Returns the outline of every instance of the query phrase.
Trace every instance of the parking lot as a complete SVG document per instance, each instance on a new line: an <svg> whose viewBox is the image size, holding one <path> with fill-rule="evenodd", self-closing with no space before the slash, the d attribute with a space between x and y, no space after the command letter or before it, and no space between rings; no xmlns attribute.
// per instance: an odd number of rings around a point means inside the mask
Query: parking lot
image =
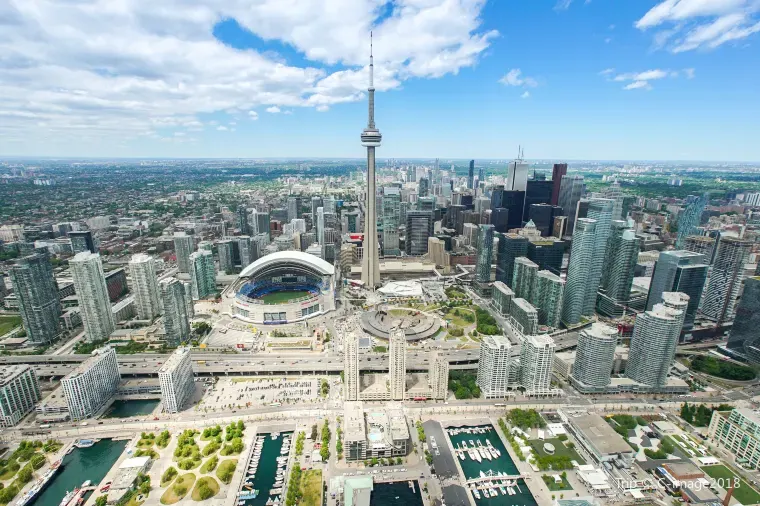
<svg viewBox="0 0 760 506"><path fill-rule="evenodd" d="M277 378L238 378L234 379L228 378L220 379L206 394L203 400L203 406L210 409L228 409L232 407L253 407L270 405L274 403L291 404L309 402L317 402L321 400L320 391L321 379L316 377L309 377L287 378L279 377Z"/></svg>

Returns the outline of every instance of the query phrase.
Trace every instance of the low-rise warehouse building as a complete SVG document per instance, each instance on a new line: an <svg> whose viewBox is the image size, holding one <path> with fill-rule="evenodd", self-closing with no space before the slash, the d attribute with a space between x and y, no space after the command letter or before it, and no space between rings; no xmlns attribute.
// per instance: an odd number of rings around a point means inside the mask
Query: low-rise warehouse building
<svg viewBox="0 0 760 506"><path fill-rule="evenodd" d="M560 411L560 415L568 426L569 430L584 449L600 464L608 463L617 467L630 467L636 453L631 447L601 416L593 414L566 413Z"/></svg>

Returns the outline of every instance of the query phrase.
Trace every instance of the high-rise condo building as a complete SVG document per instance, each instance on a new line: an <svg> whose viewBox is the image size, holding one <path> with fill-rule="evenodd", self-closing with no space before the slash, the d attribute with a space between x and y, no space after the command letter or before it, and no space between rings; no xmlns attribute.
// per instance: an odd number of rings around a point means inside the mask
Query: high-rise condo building
<svg viewBox="0 0 760 506"><path fill-rule="evenodd" d="M686 237L684 241L684 249L691 252L702 254L705 256L707 265L712 263L716 244L716 238L708 236L692 235Z"/></svg>
<svg viewBox="0 0 760 506"><path fill-rule="evenodd" d="M255 261L257 258L255 255L255 250L251 240L251 236L244 235L246 236L239 236L234 239L238 242L238 247L240 258L241 268L243 269Z"/></svg>
<svg viewBox="0 0 760 506"><path fill-rule="evenodd" d="M582 316L592 316L584 310L588 307L585 300L588 295L591 271L593 267L596 241L595 239L597 222L593 219L581 218L578 222L573 238L570 259L563 303L562 320L566 325L574 325L580 322Z"/></svg>
<svg viewBox="0 0 760 506"><path fill-rule="evenodd" d="M435 353L432 359L429 372L429 382L433 399L443 400L447 400L449 371L449 363L446 357L439 353Z"/></svg>
<svg viewBox="0 0 760 506"><path fill-rule="evenodd" d="M11 427L16 425L29 413L33 410L37 402L41 400L40 388L35 374L29 364L10 364L0 367L0 427Z"/></svg>
<svg viewBox="0 0 760 506"><path fill-rule="evenodd" d="M561 185L562 177L567 174L567 163L559 163L553 165L552 178L552 191L550 203L553 206L559 206L559 198L561 189Z"/></svg>
<svg viewBox="0 0 760 506"><path fill-rule="evenodd" d="M69 410L69 415L72 420L79 420L91 417L99 412L116 393L120 379L115 349L107 346L94 350L91 356L77 366L75 370L62 379L61 383Z"/></svg>
<svg viewBox="0 0 760 506"><path fill-rule="evenodd" d="M98 251L94 240L92 231L89 230L85 231L69 231L68 236L71 242L72 250L74 254L87 251L93 253L97 253Z"/></svg>
<svg viewBox="0 0 760 506"><path fill-rule="evenodd" d="M540 325L544 325L555 328L559 328L562 314L562 305L565 286L565 282L557 275L547 270L537 272L531 303L538 310L538 321Z"/></svg>
<svg viewBox="0 0 760 506"><path fill-rule="evenodd" d="M185 300L187 314L189 319L195 316L194 306L194 302L192 294L192 283L184 281L182 283L184 288Z"/></svg>
<svg viewBox="0 0 760 506"><path fill-rule="evenodd" d="M678 326L680 333L683 328L690 299L688 295L678 292L664 292L662 295L662 305L669 308L677 310L681 312L681 319Z"/></svg>
<svg viewBox="0 0 760 506"><path fill-rule="evenodd" d="M189 340L191 331L190 329L188 309L186 298L185 288L182 282L174 278L167 278L159 281L160 292L164 310L163 323L166 336L165 339L172 346L177 346L181 343Z"/></svg>
<svg viewBox="0 0 760 506"><path fill-rule="evenodd" d="M676 249L681 249L684 245L686 237L693 234L695 229L700 223L701 217L709 200L708 193L701 196L696 196L690 195L686 201L686 208L680 214L678 220L678 233L675 245Z"/></svg>
<svg viewBox="0 0 760 506"><path fill-rule="evenodd" d="M288 221L290 222L295 219L299 219L301 216L301 198L297 196L290 196L287 201L287 205Z"/></svg>
<svg viewBox="0 0 760 506"><path fill-rule="evenodd" d="M406 215L406 237L405 246L406 254L410 256L421 256L428 253L428 239L433 236L434 224L434 217L432 212L426 211L408 211Z"/></svg>
<svg viewBox="0 0 760 506"><path fill-rule="evenodd" d="M760 276L755 276L746 279L743 294L737 308L734 323L730 331L727 345L728 349L744 357L752 364L760 364L760 315Z"/></svg>
<svg viewBox="0 0 760 506"><path fill-rule="evenodd" d="M491 263L493 252L494 226L486 223L486 225L480 225L480 231L478 243L476 270L476 281L480 283L489 283L491 279Z"/></svg>
<svg viewBox="0 0 760 506"><path fill-rule="evenodd" d="M467 186L468 189L473 189L474 187L474 168L475 162L474 160L470 160L469 165L468 175Z"/></svg>
<svg viewBox="0 0 760 506"><path fill-rule="evenodd" d="M620 220L612 221L610 236L608 242L606 255L597 304L597 311L605 316L616 317L621 316L629 299L639 252L639 240L627 222Z"/></svg>
<svg viewBox="0 0 760 506"><path fill-rule="evenodd" d="M500 315L505 316L510 315L512 301L515 294L507 285L500 281L496 281L493 283L492 300L491 304L494 309L499 312Z"/></svg>
<svg viewBox="0 0 760 506"><path fill-rule="evenodd" d="M237 228L240 230L241 234L250 234L249 216L249 212L246 206L241 204L237 208L236 212L237 216Z"/></svg>
<svg viewBox="0 0 760 506"><path fill-rule="evenodd" d="M601 323L596 322L579 333L576 357L571 375L574 384L579 384L578 387L584 392L596 389L604 389L611 381L611 373L613 368L615 356L615 350L617 343L617 331L614 327Z"/></svg>
<svg viewBox="0 0 760 506"><path fill-rule="evenodd" d="M383 236L383 256L400 256L399 241L400 209L401 196L398 188L394 187L383 187L382 210Z"/></svg>
<svg viewBox="0 0 760 506"><path fill-rule="evenodd" d="M680 292L689 296L689 303L684 323L684 329L691 329L699 306L709 267L706 262L704 255L683 250L661 251L655 265L648 295L646 309L652 309L656 303L661 303L663 292Z"/></svg>
<svg viewBox="0 0 760 506"><path fill-rule="evenodd" d="M505 336L485 336L481 342L476 383L481 391L484 398L489 399L506 397L510 389L515 389L518 385L510 382L510 376L515 367L511 354L511 344Z"/></svg>
<svg viewBox="0 0 760 506"><path fill-rule="evenodd" d="M203 250L194 253L190 255L191 271L191 278L193 294L193 298L197 300L209 298L213 296L217 293L216 286L216 278L212 252Z"/></svg>
<svg viewBox="0 0 760 506"><path fill-rule="evenodd" d="M566 175L562 176L558 204L564 211L567 216L567 220L566 235L573 235L576 219L577 206L585 191L585 186L583 176L572 176Z"/></svg>
<svg viewBox="0 0 760 506"><path fill-rule="evenodd" d="M168 413L177 413L183 408L188 399L192 398L195 388L192 365L189 347L181 347L176 350L171 355L161 367L158 373L162 399L164 410Z"/></svg>
<svg viewBox="0 0 760 506"><path fill-rule="evenodd" d="M373 82L374 69L372 52L371 48L369 71L369 82L368 95L369 99L368 118L368 124L361 134L361 142L367 149L367 174L366 203L365 208L366 212L363 245L362 268L361 280L367 288L374 289L380 282L376 205L377 203L376 184L375 149L380 146L382 137L375 125L374 114L374 94L375 90Z"/></svg>
<svg viewBox="0 0 760 506"><path fill-rule="evenodd" d="M344 371L345 401L359 401L359 396L360 375L359 371L358 340L354 334L350 333L344 337Z"/></svg>
<svg viewBox="0 0 760 506"><path fill-rule="evenodd" d="M129 269L132 282L132 290L135 295L135 303L138 316L141 320L151 320L161 313L161 302L159 294L154 259L150 256L146 254L134 254L129 263Z"/></svg>
<svg viewBox="0 0 760 506"><path fill-rule="evenodd" d="M514 291L516 298L522 298L527 300L531 300L533 296L533 290L536 278L539 268L537 264L531 261L526 257L518 257L514 263L513 281L511 286Z"/></svg>
<svg viewBox="0 0 760 506"><path fill-rule="evenodd" d="M596 220L595 244L591 270L589 274L586 297L584 301L584 308L582 314L587 315L593 315L596 306L597 292L601 281L605 263L607 259L606 253L608 240L610 236L614 200L610 199L596 199L589 199L589 204L587 218Z"/></svg>
<svg viewBox="0 0 760 506"><path fill-rule="evenodd" d="M195 250L194 237L183 232L174 232L174 247L178 270L181 273L190 273L190 262L189 257Z"/></svg>
<svg viewBox="0 0 760 506"><path fill-rule="evenodd" d="M418 193L419 197L427 197L429 193L430 183L428 178L424 177L419 179L418 186Z"/></svg>
<svg viewBox="0 0 760 506"><path fill-rule="evenodd" d="M555 344L552 338L547 335L531 335L526 337L522 344L520 359L521 364L520 377L520 386L525 389L526 395L547 393L550 389L555 348Z"/></svg>
<svg viewBox="0 0 760 506"><path fill-rule="evenodd" d="M218 254L219 258L219 266L220 272L227 273L232 273L234 269L234 244L232 240L222 240L217 243Z"/></svg>
<svg viewBox="0 0 760 506"><path fill-rule="evenodd" d="M61 305L57 286L47 252L34 254L20 258L9 270L10 279L19 304L19 309L25 331L30 342L36 345L52 343L58 336L60 328Z"/></svg>
<svg viewBox="0 0 760 506"><path fill-rule="evenodd" d="M667 307L662 304L656 304L652 309L637 315L632 336L626 373L627 377L650 387L661 387L665 385L667 380L667 375L674 359L683 319L682 311Z"/></svg>
<svg viewBox="0 0 760 506"><path fill-rule="evenodd" d="M89 252L80 252L69 261L69 266L71 270L87 341L106 341L115 329L114 318L110 302L100 255Z"/></svg>
<svg viewBox="0 0 760 506"><path fill-rule="evenodd" d="M389 383L391 400L395 400L400 401L404 400L406 389L406 338L403 329L391 329L389 340Z"/></svg>
<svg viewBox="0 0 760 506"><path fill-rule="evenodd" d="M512 317L519 331L522 335L533 335L537 333L538 325L538 313L535 307L526 300L522 298L513 298L512 301L510 311Z"/></svg>
<svg viewBox="0 0 760 506"><path fill-rule="evenodd" d="M752 242L731 237L722 237L718 245L714 263L706 289L701 311L704 316L720 323L733 320L739 296L741 292L744 266L747 261L752 249Z"/></svg>
<svg viewBox="0 0 760 506"><path fill-rule="evenodd" d="M497 259L496 280L501 281L509 286L513 283L514 277L514 266L515 260L519 257L525 257L528 253L528 239L513 233L498 234Z"/></svg>

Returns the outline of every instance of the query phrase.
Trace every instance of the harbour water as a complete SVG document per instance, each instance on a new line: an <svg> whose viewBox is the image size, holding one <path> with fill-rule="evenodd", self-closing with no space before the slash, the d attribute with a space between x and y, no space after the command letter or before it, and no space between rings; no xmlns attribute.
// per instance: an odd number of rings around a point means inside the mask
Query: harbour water
<svg viewBox="0 0 760 506"><path fill-rule="evenodd" d="M455 435L448 434L448 430L454 427L447 428L447 434L454 448L462 447L462 442L466 442L467 446L471 447L471 441L476 445L480 442L483 446L487 446L487 441L502 454L496 459L490 460L484 459L480 462L472 459L466 454L465 460L460 460L455 454L454 456L459 462L467 479L479 477L481 472L487 473L491 470L495 473L501 472L510 475L520 474L517 468L493 426L489 425L481 427L491 429L482 434L472 434L462 433ZM537 503L530 492L524 480L520 479L516 482L519 489L515 488L516 495L504 495L500 493L494 497L486 497L481 493L480 499L474 498L477 506L537 506Z"/></svg>
<svg viewBox="0 0 760 506"><path fill-rule="evenodd" d="M257 436L264 436L264 441L256 473L253 479L253 489L259 490L259 494L256 498L246 500L245 506L265 506L270 497L269 491L275 487L277 464L276 459L282 455L280 453L283 446L284 435L289 435L292 444L294 444L293 432L283 432L276 439L272 439L271 434L267 433L263 434L257 434L253 441L254 445ZM245 467L244 482L248 479L247 476L248 462L241 462L237 465ZM289 478L290 469L288 468L285 476ZM281 496L280 504L284 504L284 498Z"/></svg>
<svg viewBox="0 0 760 506"><path fill-rule="evenodd" d="M414 488L414 492L407 481L402 482L380 483L374 483L370 499L370 506L400 505L407 506L422 506L423 504L419 482L413 480Z"/></svg>
<svg viewBox="0 0 760 506"><path fill-rule="evenodd" d="M137 400L115 400L103 417L104 418L126 418L136 416L142 416L151 414L160 402L158 399L141 399Z"/></svg>
<svg viewBox="0 0 760 506"><path fill-rule="evenodd" d="M81 486L86 480L91 480L93 484L97 486L120 456L126 446L127 441L113 441L109 439L104 439L88 448L74 448L72 452L64 457L63 462L64 468L55 475L45 490L37 496L30 506L57 506L68 491Z"/></svg>

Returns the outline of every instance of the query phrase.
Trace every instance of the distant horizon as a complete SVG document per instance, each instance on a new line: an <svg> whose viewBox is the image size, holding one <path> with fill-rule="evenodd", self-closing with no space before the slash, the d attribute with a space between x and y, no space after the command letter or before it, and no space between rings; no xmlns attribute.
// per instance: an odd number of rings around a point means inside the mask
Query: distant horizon
<svg viewBox="0 0 760 506"><path fill-rule="evenodd" d="M289 157L222 157L140 156L41 156L19 155L0 155L0 163L11 160L48 161L147 161L155 160L168 161L311 161L366 161L365 157L329 157L321 156L309 157L305 156ZM691 163L720 164L736 164L757 165L760 169L760 161L742 160L728 160L648 159L580 158L576 159L564 158L526 158L522 160L529 163L656 163L660 164L667 163L687 164ZM439 162L468 162L474 159L477 167L479 161L484 162L490 162L511 163L515 158L444 157L438 157ZM376 160L385 162L389 160L434 162L437 157L428 157L378 156ZM447 170L442 165L441 170Z"/></svg>

